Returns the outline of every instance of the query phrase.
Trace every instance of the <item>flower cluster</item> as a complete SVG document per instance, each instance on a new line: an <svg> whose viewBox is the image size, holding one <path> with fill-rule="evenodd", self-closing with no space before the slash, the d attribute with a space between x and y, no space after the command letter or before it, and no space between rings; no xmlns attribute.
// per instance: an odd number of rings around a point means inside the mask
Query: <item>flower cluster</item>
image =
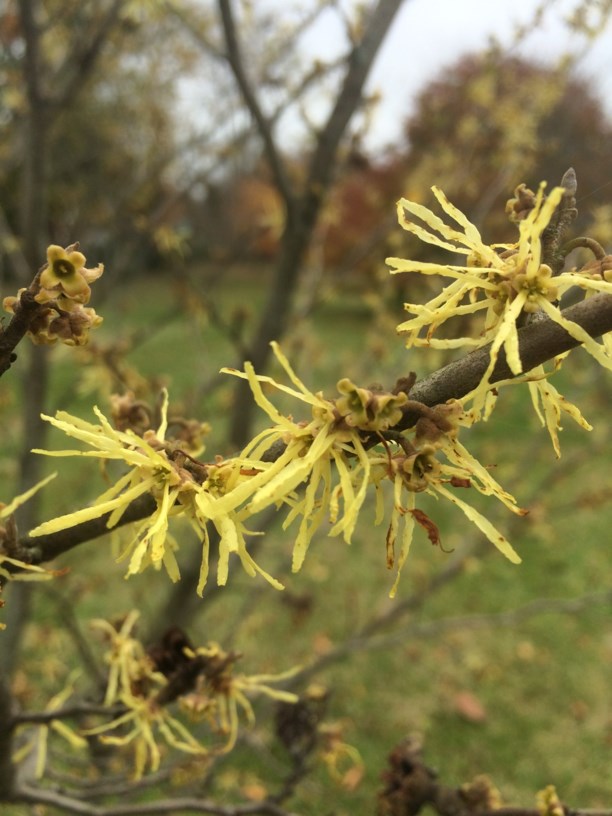
<svg viewBox="0 0 612 816"><path fill-rule="evenodd" d="M587 297L599 292L612 293L612 262L602 251L584 268L554 275L544 253L545 236L567 191L560 186L545 197L543 183L535 194L520 184L506 210L519 231L516 243L485 245L478 230L437 188L432 188L447 220L419 204L403 199L397 205L401 226L425 242L467 258L464 266L389 258L393 272L414 272L451 279L451 283L427 303L405 305L412 317L398 327L410 346L445 348L489 345L489 361L479 386L462 400L429 407L410 399L411 381L401 379L391 392L377 385L365 388L346 378L339 380L334 398L310 390L299 378L276 343L271 345L289 384L256 373L248 361L242 371L224 368L224 372L248 381L256 403L270 422L237 456L202 461L203 435L209 429L201 423L168 417L168 399L165 393L160 408L154 412L132 394L112 398L112 423L96 408L97 424L62 413L44 418L63 432L87 445L91 450L37 451L55 456L90 456L124 463L129 469L90 506L39 525L30 535L45 535L103 516L109 529L118 525L131 502L149 494L152 510L137 526L119 558L128 558L128 576L150 567L164 567L174 582L180 578L176 557L177 541L170 533L170 520L181 517L196 531L203 549L198 591L201 595L207 582L211 547L216 547L217 583L226 584L231 559L236 556L250 576L260 575L279 590L283 585L256 562L249 550L250 520L269 507L285 512L283 529L295 524L292 570L300 570L315 532L326 524L329 536L340 536L350 545L370 487L376 495L376 524L387 518L386 557L388 568L396 568L393 596L417 526L423 528L432 544L440 545L438 526L417 505L418 494L425 493L447 500L461 510L512 563L520 562L517 552L488 519L458 495L467 488L496 498L517 515L526 513L459 441L459 429L490 415L499 387L511 382L527 382L538 418L548 428L556 454L560 454L558 432L563 414L590 430L582 414L550 384L549 377L563 362L559 356L548 370L544 365L524 372L519 349L519 325L536 312L560 325L600 363L612 369L612 342L598 343L560 311L559 300L569 289L581 289ZM77 304L88 302L89 284L102 270L84 270L85 258L74 248L50 247L48 266L40 273L39 303L54 303L66 298ZM290 396L307 411L304 420L283 414L268 396L270 387ZM435 335L451 318L469 316L474 333L449 339ZM502 350L513 377L492 387L491 377ZM388 512L384 493L390 492L391 508Z"/></svg>
<svg viewBox="0 0 612 816"><path fill-rule="evenodd" d="M436 296L424 304L407 303L405 307L412 317L398 326L398 332L405 335L408 346L446 348L490 346L490 362L480 384L471 394L474 417L489 414L495 399L491 386L491 377L501 349L513 375L525 374L538 415L549 430L558 455L558 431L561 412L567 413L584 427L589 427L576 408L563 399L545 380L551 374L542 367L525 373L519 352L518 321L538 312L557 323L574 338L604 367L612 370L612 347L609 341L598 343L579 325L565 317L559 307L559 301L569 290L582 291L588 296L599 292L612 293L612 276L604 258L575 270L554 274L543 258L543 235L565 193L562 187L554 188L548 196L544 195L545 184L541 184L536 194L520 185L508 205L509 219L518 225L519 239L513 244L485 244L477 228L448 200L440 189L433 187L434 195L451 224L421 205L402 198L398 203L398 217L402 227L423 241L457 255L467 256L465 265L427 262L388 258L392 273L411 272L451 279L450 283ZM472 332L469 336L441 338L434 335L451 318L480 315L480 324L471 322ZM554 371L562 361L556 360Z"/></svg>
<svg viewBox="0 0 612 816"><path fill-rule="evenodd" d="M440 543L436 526L416 505L416 493L428 493L446 499L459 508L513 563L521 560L504 537L477 511L457 496L457 489L472 488L483 494L495 496L515 513L525 513L458 440L458 428L471 422L458 401L431 409L410 399L405 387L386 392L378 386L363 388L344 378L338 384L339 396L330 399L309 390L295 373L278 346L273 344L274 352L291 385L279 383L267 376L257 375L248 362L243 372L226 368L227 373L248 380L256 402L272 422L235 457L205 462L197 459L186 450L187 441L166 441L168 400L164 398L158 430L116 430L97 408L98 425L61 413L45 419L70 436L88 445L92 450L37 451L55 456L79 455L124 461L130 470L90 506L40 525L30 535L45 535L107 514L107 528L115 527L131 502L148 492L156 505L148 518L139 523L121 557L129 557L128 576L151 566L164 566L173 581L180 579L175 553L177 545L169 530L170 518L181 516L192 526L202 541L203 555L198 590L201 594L207 581L212 527L218 533L217 581L221 586L227 582L231 555L237 555L248 575L260 574L278 590L284 587L254 560L247 547L248 521L269 506L286 511L283 527L296 523L292 567L295 572L301 568L314 533L329 521L328 535L341 537L349 545L370 486L378 494L377 524L384 519L383 483L392 483L393 502L387 537L387 566L397 565L398 578L412 539L415 522L424 528L433 544ZM282 414L264 393L264 386L272 386L309 408L310 418L298 421ZM114 411L117 418L129 416L140 426L144 420L142 413L117 400ZM413 428L397 431L408 409L419 417ZM395 558L395 544L402 524L400 555Z"/></svg>
<svg viewBox="0 0 612 816"><path fill-rule="evenodd" d="M440 545L440 536L437 526L425 513L416 507L416 494L425 493L448 500L462 511L511 562L520 563L521 559L511 545L492 523L451 489L472 488L484 495L493 495L515 514L524 516L527 511L517 506L515 499L499 485L486 468L475 459L457 438L460 425L470 424L470 417L464 411L460 402L455 400L431 409L421 406L422 416L416 423L412 440L405 438L399 440L398 450L392 451L387 444L385 452L372 462L374 483L377 489L377 524L384 518L384 506L380 487L385 478L393 483L393 508L386 538L388 568L396 567L396 579L390 594L395 595L402 567L408 555L416 523L424 528L432 544ZM401 525L402 529L399 557L394 553Z"/></svg>
<svg viewBox="0 0 612 816"><path fill-rule="evenodd" d="M59 340L68 345L79 346L87 343L89 330L98 327L103 321L93 308L87 307L91 294L90 284L103 274L103 264L91 269L85 268L86 258L79 250L79 244L75 243L65 249L56 245L49 246L47 250L47 262L35 279L30 289L34 294L34 299L40 306L34 314L29 324L28 333L36 344L54 344ZM2 307L7 311L14 314L19 307L22 295L27 289L21 289L16 296L5 297Z"/></svg>
<svg viewBox="0 0 612 816"><path fill-rule="evenodd" d="M271 688L269 683L279 682L290 676L291 672L276 676L264 675L245 676L236 674L233 667L241 655L224 651L215 643L195 649L180 630L173 628L167 631L159 644L147 651L133 633L139 616L138 611L131 611L117 627L104 620L93 621L93 625L107 640L106 660L109 670L104 705L116 710L116 716L99 726L87 729L85 735L98 737L105 744L132 747L134 754L134 776L139 779L147 769L157 770L161 760L160 741L181 752L198 755L231 751L237 738L239 725L239 709L243 710L249 723L254 722L254 713L248 697L259 693L290 704L298 698L294 694ZM176 702L192 720L205 721L213 732L226 738L226 743L216 749L204 746L183 722L169 712L169 706Z"/></svg>
<svg viewBox="0 0 612 816"><path fill-rule="evenodd" d="M12 759L20 763L26 756L34 754L36 777L42 777L46 766L50 730L54 731L75 750L86 751L94 739L106 745L130 749L133 755L133 777L138 780L148 771L157 771L166 748L201 757L228 752L234 747L240 727L240 712L244 713L248 725L256 720L250 698L261 694L286 705L293 705L298 699L295 694L274 688L272 684L282 682L295 674L295 670L278 675L245 675L236 673L235 666L242 655L225 651L216 644L194 648L184 633L176 627L169 628L153 647L146 649L135 634L140 612L134 610L114 622L98 619L91 622L92 628L105 642L106 688L101 705L70 705L77 693L79 673L73 671L62 690L46 704L45 713L49 715L22 744ZM206 745L192 733L187 720L205 724L211 736ZM67 717L84 721L87 727L67 725ZM104 719L99 725L91 726L91 717ZM169 710L173 707L178 710L176 716Z"/></svg>

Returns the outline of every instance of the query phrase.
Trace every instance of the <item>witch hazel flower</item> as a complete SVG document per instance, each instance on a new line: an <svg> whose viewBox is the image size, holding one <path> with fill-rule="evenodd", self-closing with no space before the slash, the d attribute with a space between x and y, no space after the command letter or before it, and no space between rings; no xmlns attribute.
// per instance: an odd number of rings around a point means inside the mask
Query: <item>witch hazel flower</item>
<svg viewBox="0 0 612 816"><path fill-rule="evenodd" d="M171 539L168 535L169 517L175 513L175 503L179 497L194 490L197 483L188 470L169 457L163 448L167 424L168 394L164 392L161 423L156 432L148 432L143 439L130 430L120 431L114 428L99 409L93 408L100 424L94 424L60 411L55 418L43 415L44 419L67 435L89 446L90 450L68 450L50 451L36 449L36 453L57 457L76 456L93 457L105 461L118 461L127 464L130 469L88 507L40 524L29 533L34 537L53 533L108 514L107 528L115 527L131 503L142 495L149 493L155 501L155 509L152 515L137 526L136 531L123 555L129 558L128 575L140 572L148 565L164 566L173 582L180 578Z"/></svg>
<svg viewBox="0 0 612 816"><path fill-rule="evenodd" d="M398 332L406 335L407 345L438 348L477 347L491 343L490 362L481 384L482 389L486 390L500 350L504 350L510 369L516 376L524 371L519 352L517 321L521 314L540 311L561 326L573 337L603 366L612 370L612 358L605 346L595 340L579 325L564 317L558 305L559 299L570 289L577 287L588 293L599 292L612 293L612 283L603 278L579 271L565 272L554 276L550 267L543 262L542 236L565 192L564 187L556 187L545 197L543 182L519 224L519 240L512 244L485 244L477 228L446 197L436 186L432 190L443 211L455 225L451 225L422 205L403 199L398 202L398 215L401 226L425 242L466 257L465 265L436 263L389 258L391 273L410 272L452 279L441 293L424 304L406 304L406 310L414 316L398 326ZM445 339L434 336L437 329L452 318L480 313L482 320L474 335Z"/></svg>
<svg viewBox="0 0 612 816"><path fill-rule="evenodd" d="M102 264L90 269L85 268L86 258L79 250L79 244L75 243L65 249L57 245L50 245L47 250L47 263L40 275L40 291L34 298L40 303L54 302L62 296L76 302L84 304L89 301L91 294L90 284L102 275L104 268Z"/></svg>
<svg viewBox="0 0 612 816"><path fill-rule="evenodd" d="M432 544L441 547L441 536L437 524L417 506L417 495L424 493L447 500L461 510L464 514L508 560L515 564L521 563L521 558L503 534L477 509L457 495L457 490L472 488L483 495L495 497L516 515L524 516L528 511L518 506L514 497L493 478L488 468L481 464L457 439L460 426L470 425L472 421L470 414L465 412L460 401L452 400L447 403L430 408L421 405L423 413L415 426L412 440L405 436L398 439L398 449L385 445L386 451L372 460L372 480L376 488L377 498L375 524L381 524L386 516L382 485L390 480L393 485L393 500L390 520L386 537L387 567L396 570L396 577L389 596L395 597L403 566L409 554L416 526L423 528ZM399 540L399 553L395 552Z"/></svg>
<svg viewBox="0 0 612 816"><path fill-rule="evenodd" d="M3 309L14 315L21 309L24 295L32 299L39 307L31 311L28 323L28 334L35 344L53 345L59 340L66 345L81 346L87 343L90 330L98 327L104 319L92 308L84 306L89 302L91 295L90 285L103 274L104 268L102 263L91 269L85 268L86 258L79 249L79 244L75 243L65 248L52 244L47 249L47 261L36 276L28 289L22 287L15 296L9 296L3 299Z"/></svg>
<svg viewBox="0 0 612 816"><path fill-rule="evenodd" d="M326 517L333 521L329 535L342 535L346 543L350 543L370 480L370 460L362 439L362 432L376 427L387 428L391 420L400 421L399 409L407 400L406 395L383 395L356 388L348 379L341 380L338 386L342 396L336 400L326 399L321 392L313 393L296 375L277 343L272 343L274 354L293 386L284 385L267 376L257 375L250 363L246 363L244 372L228 369L224 372L248 380L256 403L272 421L273 425L257 436L242 453L241 457L252 458L263 457L273 444L282 443L285 447L275 465L284 459L284 465L270 478L265 478L246 506L249 512L256 513L271 505L286 504L290 509L282 527L287 528L294 520L301 519L294 544L292 568L295 572L301 568L312 537ZM309 406L312 419L299 422L283 415L265 395L261 384L268 384ZM303 482L307 485L302 493L294 492Z"/></svg>

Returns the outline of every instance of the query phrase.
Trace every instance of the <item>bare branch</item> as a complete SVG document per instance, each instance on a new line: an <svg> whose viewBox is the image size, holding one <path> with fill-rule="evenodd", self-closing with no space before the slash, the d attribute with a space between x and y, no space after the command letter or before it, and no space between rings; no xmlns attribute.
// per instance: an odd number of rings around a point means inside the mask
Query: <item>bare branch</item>
<svg viewBox="0 0 612 816"><path fill-rule="evenodd" d="M33 318L41 310L41 305L34 300L34 292L28 291L22 293L19 303L16 307L15 312L7 328L0 327L0 377L6 372L17 358L14 350L26 334Z"/></svg>
<svg viewBox="0 0 612 816"><path fill-rule="evenodd" d="M315 152L311 160L307 184L307 203L318 211L320 196L329 184L332 175L336 153L347 126L362 98L363 88L371 67L381 45L398 11L402 4L402 0L379 0L376 6L371 10L363 38L354 47L349 57L347 71L342 88L323 131L321 132Z"/></svg>
<svg viewBox="0 0 612 816"><path fill-rule="evenodd" d="M343 84L326 124L320 133L311 161L303 193L295 211L289 209L281 244L281 251L270 289L270 296L262 312L260 321L251 344L249 358L257 370L263 371L269 358L271 340L281 340L291 316L292 300L306 253L328 188L332 180L338 148L351 118L360 104L364 85L375 57L396 14L402 4L402 0L379 0L367 19L363 37L351 51ZM237 387L230 433L233 446L242 447L250 434L253 412L247 383L239 382Z"/></svg>
<svg viewBox="0 0 612 816"><path fill-rule="evenodd" d="M411 391L411 398L429 406L435 405L464 396L478 385L489 364L489 346L485 346L445 366L416 384ZM39 564L50 560L78 545L107 533L108 514L63 531L35 538L23 537L12 556L28 563ZM529 370L581 344L551 319L545 318L519 329L519 351L525 370ZM612 295L599 294L564 310L564 317L578 324L594 338L612 330ZM140 520L152 514L155 508L154 500L147 494L131 504L117 526ZM513 376L505 360L505 356L501 353L492 377L492 382L509 379ZM282 445L272 447L268 452L267 459L278 458L283 449ZM408 428L414 423L414 417L407 413L398 427Z"/></svg>
<svg viewBox="0 0 612 816"><path fill-rule="evenodd" d="M51 560L81 544L107 534L109 530L107 524L110 512L100 517L65 530L34 538L25 535L20 541L14 557L32 564L40 564ZM148 494L137 499L129 505L116 527L122 526L145 518L153 513L156 505L154 499Z"/></svg>
<svg viewBox="0 0 612 816"><path fill-rule="evenodd" d="M113 29L125 0L114 0L89 41L84 46L81 39L77 37L75 51L66 58L63 69L70 72L70 77L57 97L50 100L54 113L59 113L72 104L74 99L92 73L104 45Z"/></svg>
<svg viewBox="0 0 612 816"><path fill-rule="evenodd" d="M222 21L227 53L226 57L233 72L244 101L256 124L264 145L264 149L275 181L279 191L288 210L292 209L295 205L295 198L280 154L275 143L270 123L261 108L259 102L248 78L244 67L231 5L231 0L219 0L219 8Z"/></svg>
<svg viewBox="0 0 612 816"><path fill-rule="evenodd" d="M488 366L490 357L490 345L487 345L443 367L415 385L410 394L411 398L430 406L443 403L452 398L461 398L478 386ZM548 318L542 318L518 330L520 359L524 370L528 371L561 354L579 346L579 342L556 323ZM612 330L612 295L598 294L562 311L563 317L576 323L596 338ZM504 356L501 352L491 378L492 383L514 378Z"/></svg>
<svg viewBox="0 0 612 816"><path fill-rule="evenodd" d="M28 724L37 724L41 725L63 720L95 715L96 716L115 717L119 713L123 713L124 709L86 703L76 703L59 709L37 712L23 712L16 714L9 720L8 728L13 730L21 725Z"/></svg>
<svg viewBox="0 0 612 816"><path fill-rule="evenodd" d="M10 801L17 803L40 804L56 808L68 813L78 814L82 816L154 816L158 814L173 814L187 812L210 814L214 816L275 816L298 816L269 801L239 805L220 805L212 801L189 797L161 800L148 803L111 805L107 807L94 805L62 794L52 790L22 785L14 794Z"/></svg>
<svg viewBox="0 0 612 816"><path fill-rule="evenodd" d="M14 782L14 766L12 760L12 735L10 729L6 727L11 718L14 702L9 686L8 679L5 674L4 669L0 669L0 801L8 799L12 794Z"/></svg>

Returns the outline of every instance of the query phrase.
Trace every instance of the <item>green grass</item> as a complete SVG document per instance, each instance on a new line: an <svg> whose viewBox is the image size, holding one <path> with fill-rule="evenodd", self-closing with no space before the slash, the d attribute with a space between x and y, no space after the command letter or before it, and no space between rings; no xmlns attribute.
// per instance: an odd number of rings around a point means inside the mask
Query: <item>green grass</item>
<svg viewBox="0 0 612 816"><path fill-rule="evenodd" d="M532 806L535 791L552 782L568 805L609 808L611 800L612 721L607 680L612 662L610 604L599 604L597 594L609 589L609 548L612 519L607 418L611 384L581 355L569 360L557 387L580 406L596 428L590 435L567 421L562 437L563 458L557 463L546 435L532 418L525 396L504 390L492 420L464 436L464 442L484 463L498 465L494 474L532 513L518 520L493 500L477 502L511 538L524 560L516 567L489 547L468 559L457 578L427 597L422 607L399 623L395 640L384 648L356 653L316 677L331 689L328 719L342 724L346 740L358 749L367 769L357 789L345 791L319 765L290 805L304 816L372 814L386 755L406 734L419 734L424 742L426 760L447 784L461 784L479 773L489 773L508 803ZM322 535L314 543L300 574L286 574L292 537L275 526L267 535L259 557L264 566L287 581L288 595L309 599L309 611L299 616L282 594L244 576L234 563L231 587L193 618L189 632L195 641L217 640L243 652L243 669L248 673L284 671L332 648L394 603L387 596L393 578L385 568L384 527L374 528L370 507L351 547ZM173 398L222 429L232 390L204 387L222 364L235 362L231 347L210 322L171 309L172 290L157 280L154 285L133 284L125 288L121 302L104 308L106 338L111 339L128 326L142 332L127 360L147 376L162 374ZM413 351L409 356L389 332L390 354L381 356L381 324L353 298L349 304L322 303L308 326L296 326L284 345L307 384L328 388L342 375L389 384L421 363ZM71 571L54 582L54 590L70 602L85 632L87 618L113 615L137 605L148 620L169 588L164 575L150 572L125 582L124 565L115 563L109 539L98 539L68 554L56 565ZM38 708L59 688L75 652L52 596L44 588L36 594L34 622L29 626L17 686L24 706ZM214 787L221 801L237 801L255 778L271 790L288 762L265 726L253 748L242 746L224 762ZM46 513L67 512L105 488L92 462L77 460L62 467L61 485L46 503ZM427 593L433 579L452 557L417 534L396 603L414 593ZM456 508L428 500L422 505L439 524L445 548L460 553L480 536ZM64 352L54 370L52 401L86 416L93 397L73 392L79 369ZM259 303L262 288L247 279L221 292L223 309ZM499 616L528 605L536 599L549 599L549 607L509 625ZM593 594L578 613L557 612L557 601ZM6 474L17 444L12 436L3 442ZM482 705L483 717L471 716L465 693ZM271 709L259 706L262 727ZM207 454L217 451L213 432ZM178 794L170 786L159 795ZM52 447L65 445L53 435ZM8 816L26 812L8 808Z"/></svg>

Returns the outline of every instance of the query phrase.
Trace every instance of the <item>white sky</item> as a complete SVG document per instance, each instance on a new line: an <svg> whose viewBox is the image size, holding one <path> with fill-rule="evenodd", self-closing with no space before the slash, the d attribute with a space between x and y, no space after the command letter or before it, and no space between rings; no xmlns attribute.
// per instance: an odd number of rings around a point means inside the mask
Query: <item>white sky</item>
<svg viewBox="0 0 612 816"><path fill-rule="evenodd" d="M379 147L396 140L417 93L447 65L452 65L461 55L485 49L494 35L506 46L513 42L516 26L528 24L541 4L545 9L541 25L522 42L517 52L529 59L554 62L555 58L568 51L579 51L582 55L579 64L581 72L598 79L604 99L608 100L608 109L612 114L612 24L608 26L595 42L586 44L584 39L571 34L563 21L568 12L575 8L580 0L441 0L404 0L404 4L373 67L367 88L381 91L383 99L380 110L373 124L369 145ZM328 55L337 51L343 35L331 13L327 12L312 31L307 42L307 50L314 55ZM344 7L355 6L354 0L344 0Z"/></svg>

